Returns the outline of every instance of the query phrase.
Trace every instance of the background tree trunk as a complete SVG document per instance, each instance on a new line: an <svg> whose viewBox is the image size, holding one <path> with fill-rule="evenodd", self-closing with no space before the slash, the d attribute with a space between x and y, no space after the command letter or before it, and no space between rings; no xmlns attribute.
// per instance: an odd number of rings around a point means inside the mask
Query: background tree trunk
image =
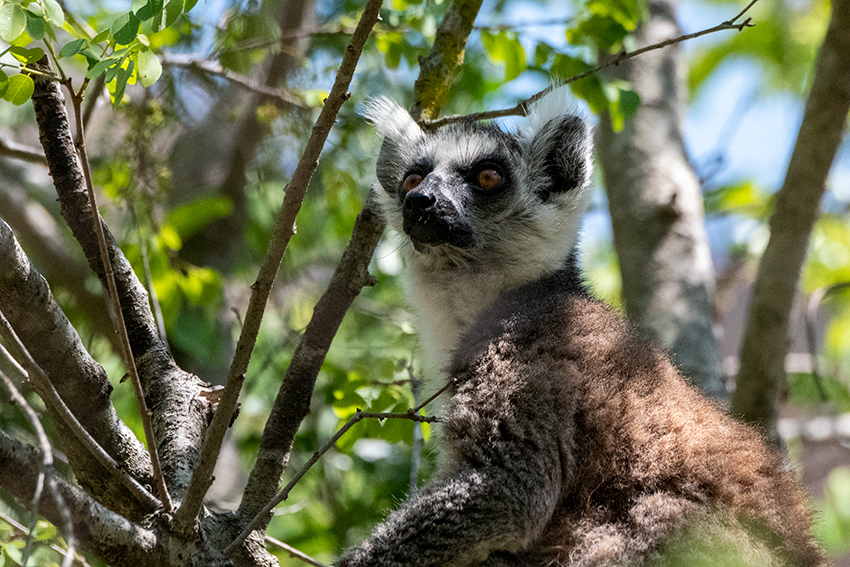
<svg viewBox="0 0 850 567"><path fill-rule="evenodd" d="M650 338L669 350L682 372L711 397L721 399L727 397L714 326L714 274L704 226L701 188L687 158L682 135L683 102L678 46L671 46L619 64L615 76L628 81L641 98L641 104L635 115L628 119L621 133L613 133L609 115L603 115L596 134L598 160L601 165L611 213L614 242L622 276L622 295L628 315ZM671 0L654 0L649 3L650 17L636 34L640 47L680 35L675 18L675 2Z"/></svg>
<svg viewBox="0 0 850 567"><path fill-rule="evenodd" d="M773 441L779 442L776 426L780 394L786 379L784 362L788 352L790 314L808 248L810 234L820 211L820 202L826 187L826 180L844 133L850 104L850 0L834 0L832 18L815 66L814 76L803 119L783 184L776 197L776 208L770 222L770 238L759 265L742 346L740 368L731 407L733 414L762 428Z"/></svg>

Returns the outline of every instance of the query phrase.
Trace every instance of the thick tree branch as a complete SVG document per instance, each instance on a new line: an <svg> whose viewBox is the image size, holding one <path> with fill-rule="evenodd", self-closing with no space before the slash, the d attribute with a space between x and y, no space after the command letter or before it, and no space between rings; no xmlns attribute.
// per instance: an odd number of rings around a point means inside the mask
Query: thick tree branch
<svg viewBox="0 0 850 567"><path fill-rule="evenodd" d="M0 380L12 401L21 408L36 435L41 452L42 462L38 474L32 505L32 519L27 537L27 542L21 563L26 566L32 542L32 537L36 524L43 485L47 485L63 520L61 524L67 543L67 551L62 567L70 567L73 562L74 552L76 545L71 516L58 490L53 471L53 450L46 433L36 413L6 374L0 369ZM0 356L8 354L0 351Z"/></svg>
<svg viewBox="0 0 850 567"><path fill-rule="evenodd" d="M151 482L150 465L146 451L116 413L109 398L111 387L101 366L87 353L74 329L54 300L47 283L31 264L5 222L0 221L0 308L35 361L51 378L51 383L79 421L104 450L133 476L143 482ZM64 449L81 484L92 492L105 505L131 517L139 517L147 511L128 503L122 487L105 474L90 453L69 429L60 428ZM50 394L38 388L38 384L34 382L37 391L45 400Z"/></svg>
<svg viewBox="0 0 850 567"><path fill-rule="evenodd" d="M165 479L162 474L157 445L154 435L150 415L132 351L111 261L109 257L109 246L106 239L104 226L101 222L88 159L81 105L81 95L74 93L69 80L67 85L72 97L78 137L77 150L84 177L92 219L92 225L95 229L101 262L103 267L109 296L112 302L121 354L136 396L137 403L150 456L153 474L159 496L165 513L171 513L172 503Z"/></svg>
<svg viewBox="0 0 850 567"><path fill-rule="evenodd" d="M459 71L464 59L466 43L473 28L473 24L482 4L482 0L455 0L446 13L437 32L431 51L428 56L420 61L420 73L414 85L414 101L411 111L411 115L416 121L429 122L438 116L448 96L450 86Z"/></svg>
<svg viewBox="0 0 850 567"><path fill-rule="evenodd" d="M186 529L192 524L200 509L203 498L212 482L212 474L224 436L235 410L237 399L257 336L265 307L280 263L293 233L295 219L303 201L309 181L317 165L322 149L342 104L351 97L348 88L365 42L373 25L377 22L381 0L370 0L366 6L350 43L347 48L333 87L319 116L289 185L276 221L272 237L257 279L252 286L252 293L222 399L205 438L201 458L195 471L186 498L175 519L179 529Z"/></svg>
<svg viewBox="0 0 850 567"><path fill-rule="evenodd" d="M141 567L161 567L165 565L180 565L186 567L234 567L233 563L199 538L183 541L158 528L144 528L109 510L100 505L78 487L55 474L58 489L74 521L74 534L81 548L92 552L105 562L114 565ZM35 449L16 440L0 430L0 485L21 501L31 500L36 485L38 464L42 458ZM39 511L46 519L61 526L62 517L55 501L49 493L44 495Z"/></svg>
<svg viewBox="0 0 850 567"><path fill-rule="evenodd" d="M154 435L168 486L177 499L182 496L199 453L199 447L212 407L207 399L199 395L206 384L197 377L181 370L175 365L166 346L161 340L148 301L147 293L101 219L123 317L143 388L149 404L154 413ZM84 174L73 144L63 96L57 83L34 75L35 91L32 98L42 144L59 199L62 214L82 248L90 267L97 274L104 286L108 286L97 237ZM55 380L56 374L48 370L48 374ZM76 415L78 408L68 403Z"/></svg>
<svg viewBox="0 0 850 567"><path fill-rule="evenodd" d="M776 430L777 406L785 375L783 364L789 343L789 318L812 229L817 218L831 165L842 138L850 109L850 0L833 0L832 5L832 18L816 62L811 90L806 103L804 115L783 185L777 194L775 211L770 221L770 238L759 265L743 341L737 386L732 402L732 413L764 429L773 440L778 441Z"/></svg>
<svg viewBox="0 0 850 567"><path fill-rule="evenodd" d="M678 49L672 48L650 53L610 70L614 77L627 81L640 97L641 105L620 132L614 132L609 115L604 113L596 133L597 153L602 170L612 220L613 238L622 276L622 294L627 312L648 336L670 351L679 367L704 393L721 400L726 398L725 378L714 332L714 272L704 226L703 200L700 184L690 165L683 141L683 98ZM635 33L638 44L654 43L679 34L673 0L651 0L648 5L650 17Z"/></svg>
<svg viewBox="0 0 850 567"><path fill-rule="evenodd" d="M77 441L113 476L113 480L117 479L138 501L150 513L160 505L153 496L133 478L121 469L115 461L88 433L82 425L68 408L53 386L48 377L32 358L14 332L4 315L0 311L0 336L9 343L11 349L26 371L29 381L35 388L52 412L72 433ZM2 355L8 354L3 350Z"/></svg>
<svg viewBox="0 0 850 567"><path fill-rule="evenodd" d="M84 261L69 248L69 239L62 227L48 210L33 198L22 188L25 184L23 172L0 163L0 209L3 218L12 228L22 246L54 289L61 288L73 295L74 304L87 318L96 332L111 342L117 349L117 342L111 320L102 295L92 292L84 285L90 272Z"/></svg>

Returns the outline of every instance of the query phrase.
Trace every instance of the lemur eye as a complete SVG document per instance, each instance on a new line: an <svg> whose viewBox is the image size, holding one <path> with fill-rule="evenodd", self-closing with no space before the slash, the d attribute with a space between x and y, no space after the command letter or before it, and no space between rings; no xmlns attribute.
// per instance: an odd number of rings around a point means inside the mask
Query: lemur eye
<svg viewBox="0 0 850 567"><path fill-rule="evenodd" d="M501 174L497 171L493 169L485 169L477 173L476 182L479 187L483 189L491 189L497 186L501 182L502 178Z"/></svg>
<svg viewBox="0 0 850 567"><path fill-rule="evenodd" d="M418 186L423 180L423 176L419 174L415 173L411 173L404 179L403 184L403 188L406 194Z"/></svg>

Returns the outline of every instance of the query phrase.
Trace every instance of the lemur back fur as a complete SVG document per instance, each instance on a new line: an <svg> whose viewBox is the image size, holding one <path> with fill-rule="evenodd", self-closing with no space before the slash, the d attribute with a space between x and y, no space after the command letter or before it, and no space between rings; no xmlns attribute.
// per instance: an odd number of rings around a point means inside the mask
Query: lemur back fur
<svg viewBox="0 0 850 567"><path fill-rule="evenodd" d="M688 385L663 353L636 334L620 315L588 294L577 265L575 247L590 171L590 136L582 120L570 114L563 89L547 96L535 108L524 131L510 135L491 125L460 123L429 134L421 130L401 107L383 98L372 103L366 113L385 137L377 167L388 224L407 237L406 257L410 298L422 322L423 349L453 383L443 416L441 468L436 478L389 516L366 542L343 555L339 567L516 566L818 566L826 564L810 530L811 516L796 478L755 432L734 420Z"/></svg>

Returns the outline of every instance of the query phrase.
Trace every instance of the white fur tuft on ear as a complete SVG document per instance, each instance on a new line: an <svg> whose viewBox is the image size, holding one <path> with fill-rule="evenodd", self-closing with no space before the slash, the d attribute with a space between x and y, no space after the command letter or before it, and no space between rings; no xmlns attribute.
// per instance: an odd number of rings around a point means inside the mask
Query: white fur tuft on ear
<svg viewBox="0 0 850 567"><path fill-rule="evenodd" d="M533 139L545 125L554 119L568 115L576 115L581 117L581 113L577 106L568 86L564 85L554 88L533 104L529 113L523 133L527 140Z"/></svg>
<svg viewBox="0 0 850 567"><path fill-rule="evenodd" d="M378 132L383 136L397 142L410 140L421 136L423 132L406 110L394 101L386 97L382 96L370 100L363 104L359 110L360 114L373 123Z"/></svg>

